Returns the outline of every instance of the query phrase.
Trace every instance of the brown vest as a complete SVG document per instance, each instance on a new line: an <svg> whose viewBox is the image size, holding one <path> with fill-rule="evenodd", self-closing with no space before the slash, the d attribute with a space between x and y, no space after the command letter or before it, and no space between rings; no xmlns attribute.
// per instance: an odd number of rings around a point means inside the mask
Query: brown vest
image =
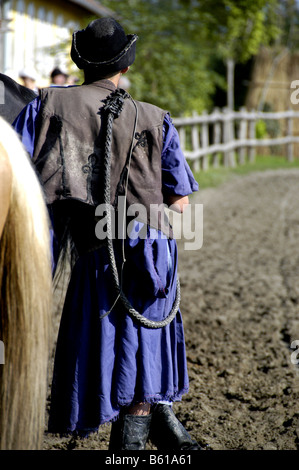
<svg viewBox="0 0 299 470"><path fill-rule="evenodd" d="M114 84L107 79L89 84L66 88L54 87L41 90L42 107L37 126L33 160L43 186L47 204L57 207L57 201L79 201L77 207L86 208L86 204L94 209L97 205L103 203L103 144L105 136L105 125L102 125L102 112L103 102L115 89ZM137 125L134 133L136 109L131 99L126 99L120 116L114 120L111 151L111 185L110 202L116 207L117 197L125 194L125 185L128 168L127 159L133 138L133 149L129 173L127 192L127 207L137 202L146 208L146 221L142 214L135 218L171 236L172 233L164 213L161 209L163 202L161 171L161 155L163 143L163 123L165 112L158 107L145 103L135 101L138 111ZM152 210L159 205L160 211Z"/></svg>

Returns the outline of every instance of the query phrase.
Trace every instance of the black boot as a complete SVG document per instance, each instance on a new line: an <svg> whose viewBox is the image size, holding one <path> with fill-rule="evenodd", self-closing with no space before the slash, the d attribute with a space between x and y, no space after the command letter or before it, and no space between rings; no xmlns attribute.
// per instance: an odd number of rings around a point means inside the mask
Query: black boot
<svg viewBox="0 0 299 470"><path fill-rule="evenodd" d="M149 433L152 415L143 415L139 416L130 414L121 414L118 420L112 423L109 447L109 450L113 451L132 450L144 450L145 448Z"/></svg>
<svg viewBox="0 0 299 470"><path fill-rule="evenodd" d="M152 407L152 420L150 434L150 438L152 442L157 448L158 450L165 451L194 450L203 450L195 440L193 440L180 421L176 417L172 409L172 406L165 404L158 404Z"/></svg>

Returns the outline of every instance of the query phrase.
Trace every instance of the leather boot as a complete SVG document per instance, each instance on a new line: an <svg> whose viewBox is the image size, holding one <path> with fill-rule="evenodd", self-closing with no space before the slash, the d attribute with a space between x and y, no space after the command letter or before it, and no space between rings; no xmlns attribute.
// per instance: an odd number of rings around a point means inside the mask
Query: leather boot
<svg viewBox="0 0 299 470"><path fill-rule="evenodd" d="M165 451L194 450L203 450L195 440L193 440L182 424L176 417L170 405L157 403L159 404L152 406L152 420L150 434L150 438L152 442L157 448L158 450Z"/></svg>
<svg viewBox="0 0 299 470"><path fill-rule="evenodd" d="M149 433L152 415L143 415L139 416L130 414L121 414L118 420L112 423L109 447L109 450L113 451L132 450L144 450L145 448Z"/></svg>

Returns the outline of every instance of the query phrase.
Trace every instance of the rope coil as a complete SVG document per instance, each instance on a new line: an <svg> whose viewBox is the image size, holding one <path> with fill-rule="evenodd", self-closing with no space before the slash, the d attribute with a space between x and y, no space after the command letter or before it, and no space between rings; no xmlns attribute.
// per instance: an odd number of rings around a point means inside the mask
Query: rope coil
<svg viewBox="0 0 299 470"><path fill-rule="evenodd" d="M120 284L118 272L115 257L112 239L112 230L111 213L108 209L106 216L107 228L107 249L109 258L109 262L113 277L115 288L117 292L117 298L113 305L114 306L117 300L120 299L123 305L133 320L145 327L152 329L156 329L161 328L169 324L175 317L178 311L180 302L180 284L177 277L176 296L172 308L168 316L163 321L156 321L150 320L135 310L125 295ZM104 150L104 203L108 205L110 201L111 169L111 153L112 133L113 121L119 116L123 108L125 98L131 98L137 112L136 104L127 92L121 89L118 89L106 99L103 109L107 113L106 132L106 136ZM105 314L102 318L109 314L113 307ZM129 158L131 158L132 150L132 145L131 149ZM136 124L135 119L135 127L133 135L135 134Z"/></svg>

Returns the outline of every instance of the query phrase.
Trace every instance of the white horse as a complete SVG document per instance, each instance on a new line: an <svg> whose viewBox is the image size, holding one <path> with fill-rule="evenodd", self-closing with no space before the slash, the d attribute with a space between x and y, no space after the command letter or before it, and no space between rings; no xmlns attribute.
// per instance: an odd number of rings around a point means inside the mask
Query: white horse
<svg viewBox="0 0 299 470"><path fill-rule="evenodd" d="M0 296L0 338L4 351L4 364L0 364L0 449L21 449L25 450L41 448L45 422L45 414L47 391L49 350L50 346L52 286L49 229L49 222L41 188L30 161L16 133L6 121L0 117Z"/></svg>

